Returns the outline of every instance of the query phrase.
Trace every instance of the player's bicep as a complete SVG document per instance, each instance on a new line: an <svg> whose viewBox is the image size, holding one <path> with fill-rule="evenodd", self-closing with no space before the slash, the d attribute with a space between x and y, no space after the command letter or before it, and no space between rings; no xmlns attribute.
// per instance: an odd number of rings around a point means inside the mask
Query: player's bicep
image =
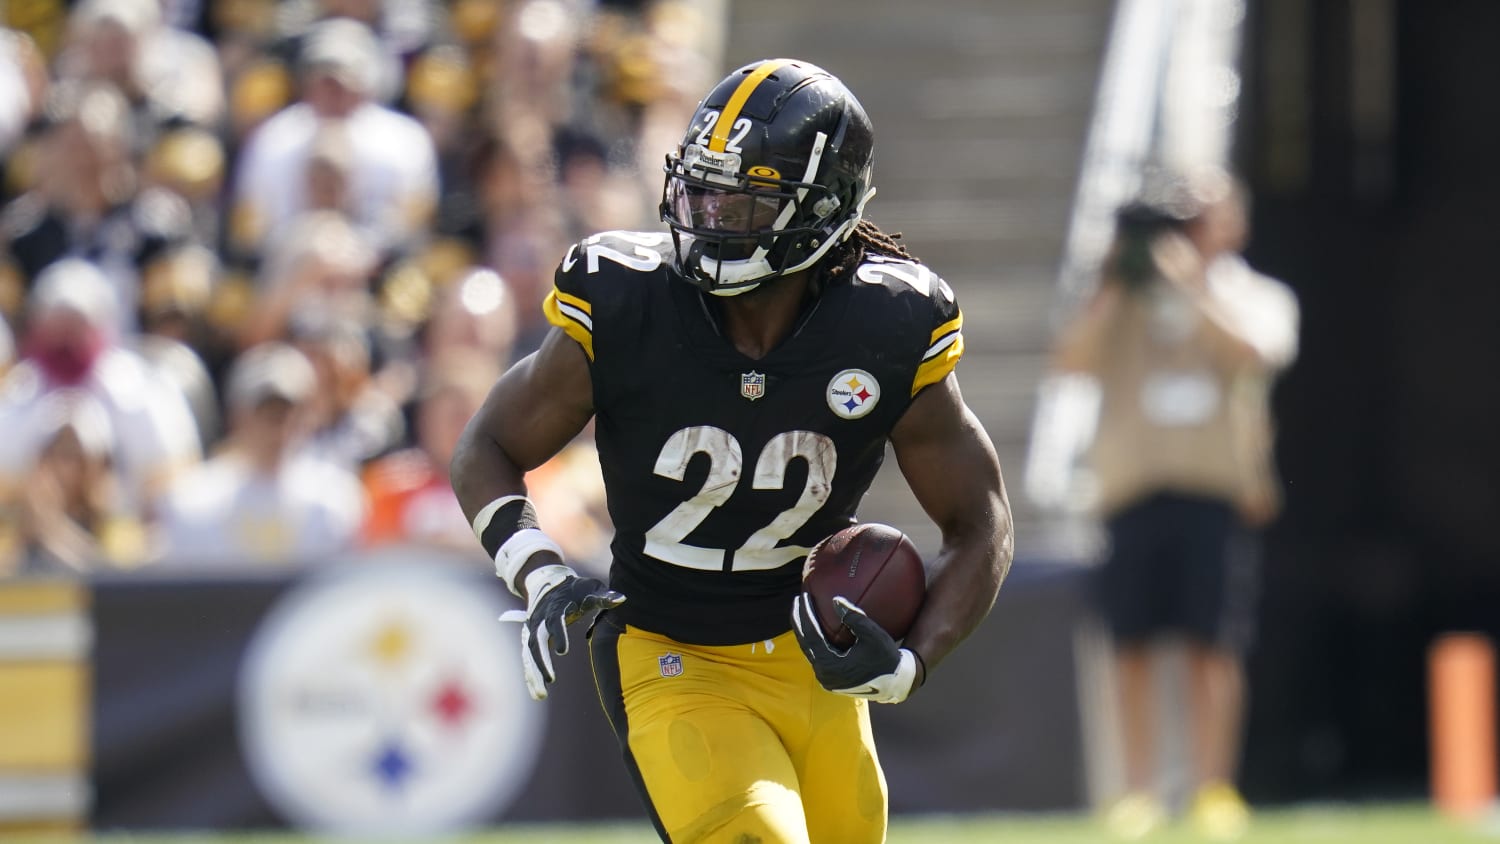
<svg viewBox="0 0 1500 844"><path fill-rule="evenodd" d="M890 438L901 470L918 502L947 537L970 530L987 530L995 515L1006 508L1001 472L993 443L976 417L964 404L955 376L951 375L919 393L893 430Z"/></svg>
<svg viewBox="0 0 1500 844"><path fill-rule="evenodd" d="M474 435L486 437L497 445L518 469L528 471L540 465L560 451L586 426L593 413L592 377L584 350L560 329L552 329L539 349L516 364L497 381L470 425Z"/></svg>

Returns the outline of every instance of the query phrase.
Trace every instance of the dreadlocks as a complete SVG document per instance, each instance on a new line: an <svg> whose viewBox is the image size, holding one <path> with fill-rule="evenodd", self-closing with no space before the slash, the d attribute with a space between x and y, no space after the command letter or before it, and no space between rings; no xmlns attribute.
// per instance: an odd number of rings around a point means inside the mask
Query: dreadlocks
<svg viewBox="0 0 1500 844"><path fill-rule="evenodd" d="M867 253L872 252L891 257L919 261L898 240L903 236L899 233L887 233L869 219L860 219L849 238L829 252L830 260L822 275L825 283L833 283L853 272L864 260Z"/></svg>

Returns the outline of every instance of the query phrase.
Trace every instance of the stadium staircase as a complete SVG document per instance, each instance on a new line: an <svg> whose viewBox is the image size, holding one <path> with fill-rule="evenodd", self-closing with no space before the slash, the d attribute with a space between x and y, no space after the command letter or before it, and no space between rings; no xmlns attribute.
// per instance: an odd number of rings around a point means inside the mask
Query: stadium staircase
<svg viewBox="0 0 1500 844"><path fill-rule="evenodd" d="M1037 389L1052 331L1056 280L1112 7L1110 0L954 0L923 4L890 0L763 0L726 4L724 66L775 56L807 58L840 75L862 100L876 126L876 197L869 216L884 228L903 232L909 247L950 281L964 310L967 352L959 370L966 398L996 441L1017 518L1018 557L1042 553L1026 543L1040 517L1022 493L1022 474ZM862 508L861 519L889 522L907 531L928 554L937 548L939 537L905 487L892 459Z"/></svg>

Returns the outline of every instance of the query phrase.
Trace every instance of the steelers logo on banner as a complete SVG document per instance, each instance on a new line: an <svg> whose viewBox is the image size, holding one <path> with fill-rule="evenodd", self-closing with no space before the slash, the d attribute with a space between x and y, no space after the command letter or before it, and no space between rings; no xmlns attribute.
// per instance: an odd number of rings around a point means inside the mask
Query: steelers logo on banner
<svg viewBox="0 0 1500 844"><path fill-rule="evenodd" d="M241 671L238 693L241 739L252 777L270 804L293 824L343 835L427 835L483 823L508 806L532 772L543 733L545 710L526 695L515 630L497 622L507 603L479 577L429 559L415 565L366 564L322 574L293 590L275 606L251 640Z"/></svg>
<svg viewBox="0 0 1500 844"><path fill-rule="evenodd" d="M860 369L847 369L835 375L827 387L827 398L828 404L835 414L845 419L858 419L873 411L880 397L880 386L872 374Z"/></svg>

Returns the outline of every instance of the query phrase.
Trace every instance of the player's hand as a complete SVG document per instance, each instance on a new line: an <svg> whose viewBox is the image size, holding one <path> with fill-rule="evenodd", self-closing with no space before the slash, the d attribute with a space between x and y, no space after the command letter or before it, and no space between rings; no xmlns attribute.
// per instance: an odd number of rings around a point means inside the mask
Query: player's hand
<svg viewBox="0 0 1500 844"><path fill-rule="evenodd" d="M552 653L567 654L569 646L568 626L590 612L616 607L625 600L625 595L611 590L597 578L581 577L564 564L541 567L527 577L528 609L507 611L500 616L500 622L521 622L521 644L523 671L528 691L534 700L547 698L547 685L555 681L556 677L551 658Z"/></svg>
<svg viewBox="0 0 1500 844"><path fill-rule="evenodd" d="M900 703L908 697L916 681L916 661L911 651L899 647L893 637L855 605L841 597L833 599L842 620L855 634L856 642L844 651L837 650L827 641L809 594L803 593L794 600L792 619L795 633L802 649L806 654L821 685L832 692L882 703Z"/></svg>

